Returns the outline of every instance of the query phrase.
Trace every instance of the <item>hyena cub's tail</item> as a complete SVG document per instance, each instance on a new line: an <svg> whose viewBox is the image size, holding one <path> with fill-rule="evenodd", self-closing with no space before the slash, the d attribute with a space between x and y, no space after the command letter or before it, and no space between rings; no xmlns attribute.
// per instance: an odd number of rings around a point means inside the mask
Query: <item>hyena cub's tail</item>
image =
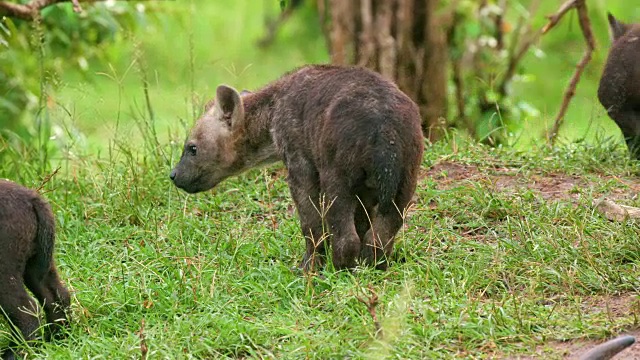
<svg viewBox="0 0 640 360"><path fill-rule="evenodd" d="M52 211L50 205L40 197L34 197L32 200L32 204L38 221L36 239L36 251L35 258L38 268L44 271L50 269L53 257L53 251L55 240L55 223Z"/></svg>
<svg viewBox="0 0 640 360"><path fill-rule="evenodd" d="M379 194L378 195L378 211L383 214L400 211L404 209L397 209L395 202L396 197L402 177L403 168L402 167L402 160L400 157L399 145L393 141L385 139L379 139L373 155L373 173Z"/></svg>

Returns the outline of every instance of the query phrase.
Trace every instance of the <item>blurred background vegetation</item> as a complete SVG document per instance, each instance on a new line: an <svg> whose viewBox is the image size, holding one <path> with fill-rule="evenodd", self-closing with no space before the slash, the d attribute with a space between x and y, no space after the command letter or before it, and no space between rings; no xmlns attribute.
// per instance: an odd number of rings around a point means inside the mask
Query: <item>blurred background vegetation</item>
<svg viewBox="0 0 640 360"><path fill-rule="evenodd" d="M160 138L175 140L171 134L183 136L219 83L225 83L239 88L256 89L301 64L330 62L330 56L316 1L304 1L279 28L269 46L261 47L256 44L266 33L268 24L279 16L292 3L274 0L222 2L201 0L132 2L112 1L83 4L83 12L75 14L70 3L51 6L42 11L42 20L33 22L4 18L0 23L0 125L4 145L36 144L70 151L78 146L105 152L113 138L135 141L142 131L155 131ZM487 121L499 121L505 137L497 143L513 145L525 149L543 141L542 132L550 126L561 102L564 90L586 46L575 14L566 16L558 26L535 43L519 65L507 97L498 103L510 111L492 111L489 115L468 112L482 138L487 131ZM628 1L587 0L597 44L593 59L587 67L560 133L560 141L601 141L611 137L621 144L621 134L597 102L596 87L609 44L606 12L611 11L624 21L640 20L640 8ZM531 0L508 0L509 12L505 17L505 34L511 37L519 18L529 20L535 31L548 22L544 16L556 11L559 2L542 1L538 10L531 14L527 12ZM460 36L482 37L491 44L490 30L482 26L483 18L476 14L478 1L460 0L455 11L462 22ZM482 70L489 74L503 71L500 56L488 58ZM449 108L454 109L454 86L448 77ZM473 86L487 80L467 73L467 82ZM466 107L478 101L475 91L465 97ZM452 57L467 45L461 40L450 52ZM451 2L442 0L437 6L443 10ZM498 1L488 1L489 5L497 5Z"/></svg>

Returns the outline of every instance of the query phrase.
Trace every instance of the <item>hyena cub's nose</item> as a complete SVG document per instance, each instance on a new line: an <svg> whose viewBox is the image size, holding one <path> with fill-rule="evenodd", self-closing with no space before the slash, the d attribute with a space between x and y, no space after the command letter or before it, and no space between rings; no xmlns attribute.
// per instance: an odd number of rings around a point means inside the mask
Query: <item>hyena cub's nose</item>
<svg viewBox="0 0 640 360"><path fill-rule="evenodd" d="M176 171L175 169L171 171L170 175L170 179L173 180L175 179L176 175Z"/></svg>

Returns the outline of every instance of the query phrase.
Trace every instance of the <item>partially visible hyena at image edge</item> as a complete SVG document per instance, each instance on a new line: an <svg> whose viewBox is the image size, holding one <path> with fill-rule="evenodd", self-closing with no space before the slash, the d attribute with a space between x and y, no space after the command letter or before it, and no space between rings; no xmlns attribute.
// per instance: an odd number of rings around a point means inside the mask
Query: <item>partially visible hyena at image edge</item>
<svg viewBox="0 0 640 360"><path fill-rule="evenodd" d="M60 280L53 259L55 236L55 221L49 204L36 192L9 181L0 180L0 255L0 311L7 320L14 336L28 341L36 339L40 325L36 304L26 291L25 286L30 290L44 309L47 324L44 330L45 340L49 340L63 326L69 325L70 294ZM15 342L11 341L9 348L2 353L2 359L6 360L15 358Z"/></svg>
<svg viewBox="0 0 640 360"><path fill-rule="evenodd" d="M393 249L394 237L403 224L403 216L415 190L423 151L421 120L417 105L391 82L374 72L363 68L325 65L310 65L295 70L255 92L239 94L235 89L224 85L218 86L213 104L196 123L185 142L181 159L170 174L176 186L190 193L209 190L225 179L257 166L282 161L288 170L287 180L306 242L306 251L300 266L305 270L324 266L327 242L331 243L333 264L336 269L353 268L358 258L383 270ZM323 224L330 236L326 242Z"/></svg>
<svg viewBox="0 0 640 360"><path fill-rule="evenodd" d="M598 91L598 99L605 109L621 130L631 155L633 158L640 159L640 24L626 24L619 21L609 12L608 19L613 42L600 80Z"/></svg>

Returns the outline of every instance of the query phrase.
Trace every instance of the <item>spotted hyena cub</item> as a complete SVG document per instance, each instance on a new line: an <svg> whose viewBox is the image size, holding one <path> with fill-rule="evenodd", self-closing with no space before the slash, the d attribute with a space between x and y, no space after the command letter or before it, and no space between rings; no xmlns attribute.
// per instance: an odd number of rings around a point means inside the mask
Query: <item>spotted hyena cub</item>
<svg viewBox="0 0 640 360"><path fill-rule="evenodd" d="M640 160L640 32L640 24L626 24L617 20L612 14L607 14L613 41L598 88L598 99L607 111L609 116L614 120L621 130L632 157Z"/></svg>
<svg viewBox="0 0 640 360"><path fill-rule="evenodd" d="M40 326L36 305L25 289L25 285L33 294L44 309L48 324L45 330L45 339L49 340L58 329L69 322L68 311L70 303L69 293L58 277L53 258L55 231L55 222L50 206L37 192L8 181L0 180L0 250L0 309L7 320L15 336L21 337L28 341L36 337ZM9 349L2 353L2 359L13 359L16 344L12 342Z"/></svg>
<svg viewBox="0 0 640 360"><path fill-rule="evenodd" d="M169 176L176 186L190 193L209 190L225 179L261 165L283 160L288 172L287 182L298 212L302 231L306 240L306 252L300 266L306 270L324 264L328 238L331 242L333 263L336 269L353 268L358 258L381 269L386 268L386 260L392 251L394 237L403 224L403 214L414 193L423 152L423 139L417 105L395 85L378 74L364 68L323 65L310 65L295 70L255 92L239 94L235 89L224 85L218 86L213 104L196 123L184 145L182 157ZM325 236L323 229L327 230L330 236Z"/></svg>

